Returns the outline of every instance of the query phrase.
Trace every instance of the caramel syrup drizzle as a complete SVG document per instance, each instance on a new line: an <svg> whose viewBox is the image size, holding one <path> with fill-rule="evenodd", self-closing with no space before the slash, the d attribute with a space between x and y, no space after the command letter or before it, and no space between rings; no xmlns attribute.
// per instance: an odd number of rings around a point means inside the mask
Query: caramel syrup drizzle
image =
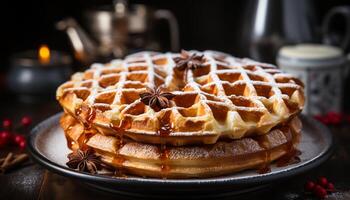
<svg viewBox="0 0 350 200"><path fill-rule="evenodd" d="M270 151L268 150L263 151L265 152L264 155L265 155L264 158L264 162L261 166L257 171L259 174L265 174L271 172L270 161Z"/></svg>
<svg viewBox="0 0 350 200"><path fill-rule="evenodd" d="M160 145L159 149L161 162L161 171L165 178L170 169L168 164L169 156L169 150L166 144L166 137L168 137L173 130L173 125L170 121L170 112L167 112L159 119L160 125L157 133L160 137ZM281 167L300 162L300 158L298 156L302 153L294 147L293 142L293 137L288 127L284 126L281 128L287 138L287 142L284 146L284 151L288 153L278 159L276 162L277 167ZM68 146L71 150L76 143L77 142L80 149L86 149L88 148L86 144L87 141L93 134L91 130L91 125L92 121L96 118L96 112L94 108L89 107L87 116L84 120L83 124L85 129L83 134L78 138L78 141L73 141L67 137L68 141ZM263 174L271 172L270 162L271 160L271 155L270 151L263 142L263 138L258 138L257 140L260 145L264 149L261 153L264 160L263 164L258 168L257 173ZM127 118L119 122L119 126L115 126L112 122L109 126L116 131L120 139L119 141L118 150L124 146L124 136L125 130L131 127L131 121ZM122 170L122 166L125 161L125 159L118 154L113 159L113 163L118 164L116 165L121 167L116 175L121 176L125 176ZM79 116L83 111L82 106L75 110L75 114Z"/></svg>
<svg viewBox="0 0 350 200"><path fill-rule="evenodd" d="M128 130L131 126L131 120L128 118L124 118L126 119L121 120L118 126L117 127L114 123L110 123L110 127L114 130L116 131L117 135L119 138L118 151L123 147L125 143L124 140L124 135L127 128ZM125 162L125 158L123 157L117 152L117 153L114 157L112 162L118 166L118 170L115 172L115 176L122 177L126 177L126 174L123 169L123 163Z"/></svg>
<svg viewBox="0 0 350 200"><path fill-rule="evenodd" d="M87 118L86 119L87 122L90 123L96 118L96 113L95 109L94 109L90 107L89 108L89 113Z"/></svg>
<svg viewBox="0 0 350 200"><path fill-rule="evenodd" d="M293 144L293 134L290 132L291 130L285 132L284 130L284 133L288 133L284 135L286 135L288 141L287 142L284 147L284 150L288 153L284 155L276 161L276 166L279 167L283 167L291 164L295 164L300 162L301 161L299 156L301 155L301 151L295 148Z"/></svg>
<svg viewBox="0 0 350 200"><path fill-rule="evenodd" d="M173 127L173 125L170 121L170 116L171 112L166 112L159 121L160 122L160 126L157 132L157 133L160 137L160 145L159 149L161 162L161 172L162 172L164 177L166 177L166 174L169 172L170 168L168 164L169 156L169 150L166 145L166 137L168 137L172 131Z"/></svg>
<svg viewBox="0 0 350 200"><path fill-rule="evenodd" d="M292 164L298 163L301 161L299 157L300 154L301 156L301 151L295 148L293 143L293 139L294 139L290 129L286 126L282 126L281 129L283 133L286 137L287 141L282 147L286 154L276 160L276 166L279 167L283 167ZM271 158L270 152L262 142L263 141L258 139L258 141L261 147L265 149L262 153L264 154L264 162L261 166L257 171L258 173L263 174L271 172L270 164Z"/></svg>
<svg viewBox="0 0 350 200"><path fill-rule="evenodd" d="M93 108L92 107L88 107L87 116L87 117L83 120L90 123L95 119L96 115L96 110ZM79 106L75 111L75 115L80 116L86 109L83 108L83 106Z"/></svg>
<svg viewBox="0 0 350 200"><path fill-rule="evenodd" d="M127 129L129 129L131 126L131 120L128 118L124 118L126 119L121 120L118 126L117 126L113 123L110 124L110 127L116 131L117 135L119 138L119 150L124 144L124 135Z"/></svg>
<svg viewBox="0 0 350 200"><path fill-rule="evenodd" d="M84 132L78 139L77 141L74 141L67 137L68 146L71 150L74 145L78 144L79 148L80 149L85 150L89 148L86 144L89 138L93 136L96 132L92 128L91 124L96 117L96 110L90 107L89 107L87 111L87 116L83 118ZM122 120L119 126L115 126L112 122L109 126L114 129L118 134L117 134L120 138L118 147L118 151L123 145L123 136L126 128L130 127L131 125L130 121L128 120ZM117 166L120 166L124 163L125 159L118 154L113 158L113 163L117 164ZM117 171L113 173L116 176L125 177L125 173L121 170L121 167L117 170ZM81 114L87 110L80 107L76 109L75 113L76 115L81 117Z"/></svg>
<svg viewBox="0 0 350 200"><path fill-rule="evenodd" d="M75 110L75 113L78 117L82 112L82 107L80 106L79 108Z"/></svg>
<svg viewBox="0 0 350 200"><path fill-rule="evenodd" d="M83 124L84 126L87 130L91 129L92 122L95 118L96 117L96 113L95 109L94 109L90 107L88 108L87 117L83 120Z"/></svg>
<svg viewBox="0 0 350 200"><path fill-rule="evenodd" d="M78 147L79 147L79 149L85 150L89 147L86 144L86 143L90 137L94 134L91 126L92 121L94 120L96 116L96 112L94 108L88 107L87 116L84 118L81 116L85 111L81 105L80 107L75 110L75 115L81 117L83 122L84 130L83 134L76 140L78 141L74 141L68 137L66 137L67 139L67 143L69 148L74 150L75 149ZM67 129L71 129L73 127L71 126Z"/></svg>
<svg viewBox="0 0 350 200"><path fill-rule="evenodd" d="M257 173L262 174L268 173L271 172L270 162L271 158L271 154L269 149L267 145L263 143L265 142L264 141L263 137L265 136L261 136L257 138L257 140L259 144L264 150L260 153L263 158L263 162L259 168L258 167Z"/></svg>
<svg viewBox="0 0 350 200"><path fill-rule="evenodd" d="M70 138L70 136L65 132L68 131L74 127L72 126L70 126L64 131L67 142L67 145L69 149L74 150L78 148L76 142Z"/></svg>

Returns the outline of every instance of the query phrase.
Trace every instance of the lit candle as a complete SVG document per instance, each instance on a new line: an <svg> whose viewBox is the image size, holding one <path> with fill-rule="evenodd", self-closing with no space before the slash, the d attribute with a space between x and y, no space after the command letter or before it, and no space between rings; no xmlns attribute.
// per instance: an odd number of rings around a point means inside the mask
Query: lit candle
<svg viewBox="0 0 350 200"><path fill-rule="evenodd" d="M12 56L11 63L11 68L8 74L7 80L9 89L20 96L23 99L43 99L43 97L49 97L54 98L54 93L56 89L60 84L68 79L71 73L71 66L72 62L70 56L69 56L63 52L52 50L51 51L47 45L41 45L38 49L20 52Z"/></svg>
<svg viewBox="0 0 350 200"><path fill-rule="evenodd" d="M41 45L38 52L38 56L40 63L44 64L48 64L50 61L50 50L48 46L44 44L45 45Z"/></svg>

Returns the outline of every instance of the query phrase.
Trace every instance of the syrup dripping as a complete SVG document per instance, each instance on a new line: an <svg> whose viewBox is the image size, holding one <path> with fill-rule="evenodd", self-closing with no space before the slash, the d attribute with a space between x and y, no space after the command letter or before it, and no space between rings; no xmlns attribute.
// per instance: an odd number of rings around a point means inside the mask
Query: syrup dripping
<svg viewBox="0 0 350 200"><path fill-rule="evenodd" d="M167 161L169 157L169 149L167 149L166 144L161 144L160 148L160 152L161 152L160 158L162 162L161 166L161 170L163 173L167 173L170 169L170 168L167 163Z"/></svg>
<svg viewBox="0 0 350 200"><path fill-rule="evenodd" d="M79 108L75 110L75 114L78 115L80 115L82 112L82 107L79 107Z"/></svg>
<svg viewBox="0 0 350 200"><path fill-rule="evenodd" d="M278 167L282 167L287 165L299 163L301 160L299 156L301 155L301 151L295 148L293 144L296 143L298 143L300 138L300 134L292 129L291 129L288 135L285 136L288 138L288 142L285 146L285 149L283 150L287 151L287 154L278 159L276 164Z"/></svg>
<svg viewBox="0 0 350 200"><path fill-rule="evenodd" d="M166 112L160 120L160 126L158 131L157 132L160 137L160 142L161 144L159 149L161 162L161 172L162 172L164 177L166 177L166 174L169 172L170 168L167 163L169 158L169 149L167 149L166 142L166 137L169 136L172 131L172 125L170 121L170 112Z"/></svg>
<svg viewBox="0 0 350 200"><path fill-rule="evenodd" d="M117 135L118 137L119 135L119 150L124 144L124 138L125 130L130 128L131 126L131 120L130 118L126 118L122 120L121 120L118 126L117 126L112 123L111 122L110 127L116 131Z"/></svg>
<svg viewBox="0 0 350 200"><path fill-rule="evenodd" d="M291 133L292 132L286 132L287 134L286 136L288 141L287 142L284 147L284 151L287 152L287 153L276 161L276 165L279 167L287 166L288 165L297 163L301 161L299 157L299 156L301 153L299 150L294 147L293 142L293 137Z"/></svg>
<svg viewBox="0 0 350 200"><path fill-rule="evenodd" d="M173 126L170 120L170 116L171 112L169 111L168 111L160 118L159 123L160 121L160 126L158 130L158 133L161 137L161 139L165 139L163 138L169 136L172 131L172 128Z"/></svg>
<svg viewBox="0 0 350 200"><path fill-rule="evenodd" d="M67 143L68 148L72 150L76 149L76 144L68 135L64 136L66 137Z"/></svg>
<svg viewBox="0 0 350 200"><path fill-rule="evenodd" d="M167 124L161 124L161 126L158 131L158 133L161 137L161 139L162 141L162 138L164 141L164 138L163 138L162 137L165 137L169 136L172 131L172 125L169 123L165 123Z"/></svg>
<svg viewBox="0 0 350 200"><path fill-rule="evenodd" d="M67 147L72 150L76 150L79 149L80 144L76 141L75 141L70 137L69 132L74 126L75 125L70 125L64 132L67 143Z"/></svg>
<svg viewBox="0 0 350 200"><path fill-rule="evenodd" d="M86 130L87 130L91 129L91 125L93 120L94 120L96 116L96 112L95 109L94 109L90 107L89 107L87 116L84 121L83 124Z"/></svg>
<svg viewBox="0 0 350 200"><path fill-rule="evenodd" d="M89 107L89 113L87 118L86 119L87 122L90 123L94 120L96 116L96 112L95 109Z"/></svg>
<svg viewBox="0 0 350 200"><path fill-rule="evenodd" d="M116 165L114 166L117 166L117 170L115 171L114 175L118 177L126 177L126 174L124 170L123 169L123 164L125 161L125 159L118 154L115 156L114 157L112 162Z"/></svg>
<svg viewBox="0 0 350 200"><path fill-rule="evenodd" d="M80 136L76 142L79 147L79 149L84 150L88 149L88 147L86 144L89 139L94 135L93 130L91 130L91 122L95 119L96 115L96 111L93 108L89 107L88 110L87 117L84 119L83 120L84 131L82 135ZM86 112L85 111L81 105L79 108L75 110L75 114L78 116L84 112Z"/></svg>
<svg viewBox="0 0 350 200"><path fill-rule="evenodd" d="M285 155L280 158L276 161L276 166L279 167L283 167L291 164L295 164L300 162L301 160L299 156L300 154L301 156L301 151L297 149L294 148Z"/></svg>
<svg viewBox="0 0 350 200"><path fill-rule="evenodd" d="M90 129L91 127L91 123L94 119L96 116L96 111L92 108L89 107L87 117L84 119L82 119L84 127L87 129ZM80 107L75 110L75 114L76 116L80 116L81 117L80 115L82 114L84 110L83 109L81 105Z"/></svg>
<svg viewBox="0 0 350 200"><path fill-rule="evenodd" d="M79 149L83 150L87 150L89 148L86 143L87 143L87 142L93 135L93 133L87 130L85 130L83 134L78 138L77 142L79 146Z"/></svg>
<svg viewBox="0 0 350 200"><path fill-rule="evenodd" d="M264 145L264 136L262 136L257 138L257 142L259 143L259 147L260 145L264 150L260 153L262 158L264 158L263 162L259 168L258 167L257 173L261 174L265 174L271 172L270 162L271 158L271 153L266 145L265 143Z"/></svg>
<svg viewBox="0 0 350 200"><path fill-rule="evenodd" d="M112 123L110 125L111 128L116 131L117 135L119 138L118 151L124 146L124 136L125 130L130 128L131 126L131 120L128 118L126 118L121 121L120 122L118 126L117 126ZM122 177L126 177L125 173L123 169L123 163L125 162L125 158L124 158L118 153L115 155L112 162L116 165L114 166L118 166L118 170L115 172L115 176Z"/></svg>
<svg viewBox="0 0 350 200"><path fill-rule="evenodd" d="M259 174L265 174L271 172L270 161L271 157L270 159L270 152L269 150L265 150L264 153L264 161L262 165L261 166L257 171Z"/></svg>
<svg viewBox="0 0 350 200"><path fill-rule="evenodd" d="M287 142L284 147L284 151L287 152L287 153L276 161L276 165L279 167L287 166L288 165L297 163L301 161L299 157L298 156L302 153L294 147L293 142L293 135L290 131L290 129L286 129L288 130L282 131L284 132L286 137L287 137Z"/></svg>
<svg viewBox="0 0 350 200"><path fill-rule="evenodd" d="M287 153L284 155L276 161L276 166L279 167L287 166L288 165L297 163L301 161L299 157L300 154L301 156L301 151L300 151L294 147L293 142L294 137L287 126L283 126L285 127L281 127L282 132L283 132L287 139L287 143L285 145L284 143L283 150ZM266 157L265 155L265 162L263 166L259 169L258 170L259 173L267 173L271 171L271 170L266 161L266 160L270 160L269 153Z"/></svg>

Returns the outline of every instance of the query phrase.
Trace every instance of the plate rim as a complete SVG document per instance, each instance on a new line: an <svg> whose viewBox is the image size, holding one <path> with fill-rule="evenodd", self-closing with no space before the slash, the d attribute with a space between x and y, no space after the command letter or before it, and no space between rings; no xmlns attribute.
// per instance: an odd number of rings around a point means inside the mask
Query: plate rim
<svg viewBox="0 0 350 200"><path fill-rule="evenodd" d="M53 172L64 176L82 180L83 181L91 181L106 184L122 184L126 186L129 185L142 185L147 184L147 186L163 185L176 186L195 186L193 185L201 186L209 184L224 185L230 184L231 185L252 185L258 183L267 183L276 180L282 180L308 171L318 166L330 158L335 148L335 140L333 135L326 126L312 118L304 115L301 115L302 120L308 120L320 130L328 142L328 146L317 156L297 167L274 173L261 174L251 177L234 178L236 177L223 176L207 178L181 179L166 179L154 178L132 177L113 177L102 175L93 175L88 173L76 171L67 167L58 164L50 160L38 151L35 144L37 137L42 130L48 129L47 126L51 128L53 123L59 119L63 112L59 112L44 120L35 126L31 131L28 137L28 143L27 148L30 155L36 162Z"/></svg>

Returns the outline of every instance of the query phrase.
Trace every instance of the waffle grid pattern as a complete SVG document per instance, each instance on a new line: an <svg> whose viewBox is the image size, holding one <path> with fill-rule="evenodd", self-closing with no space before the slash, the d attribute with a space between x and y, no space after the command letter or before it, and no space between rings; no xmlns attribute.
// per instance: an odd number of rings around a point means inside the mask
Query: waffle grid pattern
<svg viewBox="0 0 350 200"><path fill-rule="evenodd" d="M82 73L75 73L70 81L60 86L57 92L57 97L66 110L75 109L84 104L92 107L102 113L104 120L94 119L93 123L103 124L107 121L119 124L123 120L128 119L131 124L126 131L131 133L152 135L156 136L160 127L162 116L170 116L172 131L169 136L194 136L213 135L215 139L208 143L214 143L220 136L236 139L255 134L265 134L273 127L288 120L301 111L304 103L303 86L298 79L288 74L283 73L273 65L253 61L249 59L239 59L220 52L210 51L199 52L191 50L191 53L203 53L206 61L201 69L189 70L185 73L174 69L175 65L174 58L181 55L170 53L162 54L154 52L143 52L129 56L124 60L115 60L107 64L93 64L90 69ZM163 86L167 91L171 91L175 96L171 103L171 107L156 112L141 102L139 94L145 92L147 87L158 87ZM68 103L62 100L67 94L71 94L75 97Z"/></svg>

